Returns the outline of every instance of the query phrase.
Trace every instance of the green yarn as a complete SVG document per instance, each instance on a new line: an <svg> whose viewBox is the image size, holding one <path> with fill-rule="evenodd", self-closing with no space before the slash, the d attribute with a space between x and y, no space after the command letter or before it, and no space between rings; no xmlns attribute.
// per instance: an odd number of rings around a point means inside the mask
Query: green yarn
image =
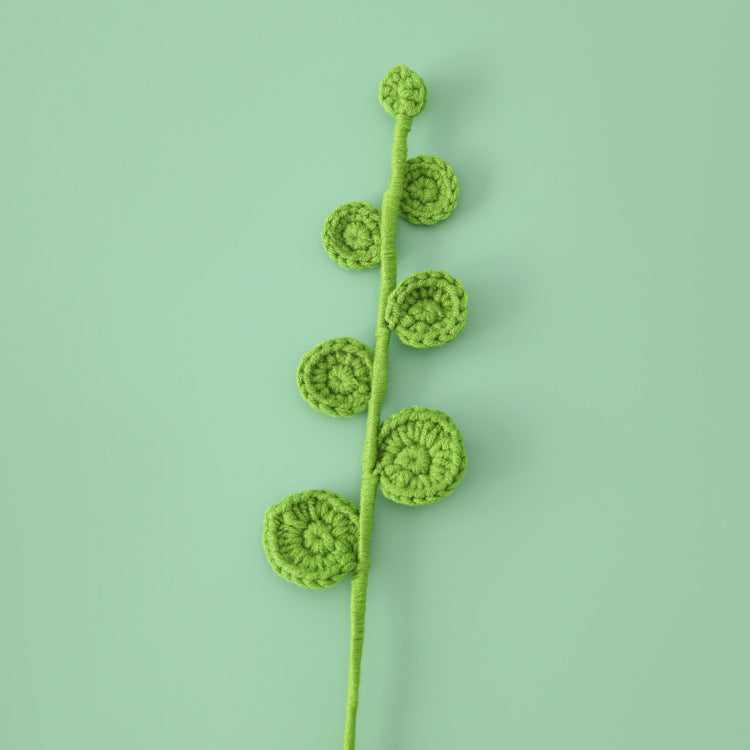
<svg viewBox="0 0 750 750"><path fill-rule="evenodd" d="M427 88L422 78L416 73L404 65L398 65L391 69L382 80L379 89L379 98L382 105L387 112L393 116L403 115L414 118L425 109L427 98Z"/></svg>
<svg viewBox="0 0 750 750"><path fill-rule="evenodd" d="M297 376L297 383L300 394L314 408L329 415L351 417L367 409L370 394L373 360L373 352L367 345L355 339L347 337L339 337L322 342L306 353L299 364Z"/></svg>
<svg viewBox="0 0 750 750"><path fill-rule="evenodd" d="M392 331L396 332L403 343L414 347L423 348L445 344L455 338L465 326L468 308L468 299L462 283L444 271L423 271L415 273L403 280L389 296L385 315L387 324Z"/></svg>
<svg viewBox="0 0 750 750"><path fill-rule="evenodd" d="M380 211L370 204L363 202L350 202L336 208L326 219L322 232L323 245L329 256L345 269L361 269L375 267L380 261Z"/></svg>
<svg viewBox="0 0 750 750"><path fill-rule="evenodd" d="M343 336L322 342L304 354L297 370L297 385L302 397L318 411L335 416L352 416L367 409L359 508L343 497L325 489L296 492L266 510L262 542L273 571L295 584L313 588L329 587L352 572L350 615L350 650L343 750L355 750L371 542L378 485L386 497L409 506L433 503L453 490L465 472L466 457L460 432L447 413L414 405L381 421L381 408L387 387L390 332L395 331L404 343L420 348L444 344L464 329L468 297L459 281L443 271L424 271L405 278L398 286L395 241L399 214L415 224L433 224L447 217L457 205L458 185L451 166L437 157L420 156L407 161L407 138L414 117L425 109L428 89L419 75L402 64L392 68L380 82L379 97L383 108L395 118L390 178L379 210L366 202L350 202L336 208L325 220L321 235L324 249L338 264L347 269L370 268L380 263L380 288L373 349L355 339Z"/></svg>
<svg viewBox="0 0 750 750"><path fill-rule="evenodd" d="M379 459L377 469L383 494L393 501L408 505L423 505L433 503L449 494L457 485L464 474L466 466L466 457L461 433L448 415L436 409L412 406L388 417L382 424L379 440Z"/></svg>
<svg viewBox="0 0 750 750"><path fill-rule="evenodd" d="M456 207L459 194L459 189L455 173L450 165L438 157L422 155L408 160L406 172L406 190L401 202L401 215L412 223L422 225L431 225L448 217Z"/></svg>
<svg viewBox="0 0 750 750"><path fill-rule="evenodd" d="M357 565L359 513L356 505L342 496L326 490L309 490L293 494L267 509L264 519L263 544L270 564L279 575L300 586L318 589L333 585L353 570Z"/></svg>

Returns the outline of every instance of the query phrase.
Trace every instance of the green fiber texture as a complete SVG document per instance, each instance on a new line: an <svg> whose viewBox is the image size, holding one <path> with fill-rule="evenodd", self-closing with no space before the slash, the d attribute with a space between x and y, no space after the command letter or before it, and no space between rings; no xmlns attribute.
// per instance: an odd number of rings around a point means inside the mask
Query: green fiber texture
<svg viewBox="0 0 750 750"><path fill-rule="evenodd" d="M380 264L380 285L373 348L351 337L336 337L320 343L306 352L298 365L297 384L300 394L313 408L328 415L350 417L367 410L359 506L328 490L300 491L287 497L266 510L262 542L272 569L286 580L310 588L327 588L352 572L350 615L350 652L343 750L355 749L374 509L378 485L385 496L401 504L416 506L434 503L455 489L467 466L461 433L448 415L436 409L412 406L381 421L381 407L387 389L390 334L395 331L404 343L419 348L438 346L455 338L465 325L468 307L464 286L448 273L432 270L414 273L397 285L396 234L399 214L414 224L430 225L448 217L456 207L460 190L452 167L436 156L420 156L407 160L407 139L414 118L426 108L427 88L422 78L404 65L397 65L381 81L379 91L380 104L395 119L390 178L379 210L366 202L354 201L340 205L325 220L321 234L323 246L331 259L345 269L368 269Z"/></svg>
<svg viewBox="0 0 750 750"><path fill-rule="evenodd" d="M326 2L0 1L0 750L342 750L350 647L350 597L360 555L360 502L376 482L355 750L750 750L750 541L750 95L749 0ZM350 500L358 514L353 567L330 587L299 586L284 556L272 568L262 542L265 510L292 494L324 490ZM362 467L373 369L328 350L297 389L304 354L326 340L351 337L374 353L381 275L381 206L390 177L395 115L413 116L398 214L396 282L383 316L391 337L373 475ZM463 435L468 468L452 493L428 505L398 488L447 470L442 458L426 472L426 448L406 450L383 472L383 426L412 405L446 412ZM319 497L268 548L288 551L305 576L336 543L311 519ZM453 213L431 225L453 202L436 200L429 172L409 185L410 163L422 155L449 162L460 188ZM468 317L460 333L461 294L430 300L404 282L428 271L455 276L468 294ZM402 61L423 80L401 74L379 89L388 70ZM322 238L327 216L349 202L367 206L339 212Z"/></svg>

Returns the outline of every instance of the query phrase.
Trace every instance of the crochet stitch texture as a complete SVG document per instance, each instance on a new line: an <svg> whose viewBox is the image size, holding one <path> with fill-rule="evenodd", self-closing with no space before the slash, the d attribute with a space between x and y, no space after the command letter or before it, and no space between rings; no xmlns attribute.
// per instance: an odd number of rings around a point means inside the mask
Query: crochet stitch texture
<svg viewBox="0 0 750 750"><path fill-rule="evenodd" d="M428 270L412 274L397 284L395 239L399 214L413 224L431 225L448 217L458 205L459 189L453 169L439 157L422 155L407 160L407 138L413 119L425 109L428 89L420 76L402 64L391 69L380 83L379 98L384 110L395 118L390 179L379 209L365 202L350 202L336 208L325 220L321 235L324 249L344 269L366 269L380 265L380 290L373 348L351 337L332 338L313 347L301 359L296 376L299 393L314 408L328 415L350 417L367 410L359 507L343 496L325 489L295 492L265 510L262 542L273 571L299 586L316 589L331 586L352 573L350 618L351 630L344 750L354 750L355 744L372 530L377 489L393 501L414 507L434 503L454 490L464 474L467 460L461 433L451 418L439 409L411 406L381 420L381 407L387 389L389 336L394 331L404 344L419 348L438 346L453 340L465 326L469 302L462 284L447 272Z"/></svg>

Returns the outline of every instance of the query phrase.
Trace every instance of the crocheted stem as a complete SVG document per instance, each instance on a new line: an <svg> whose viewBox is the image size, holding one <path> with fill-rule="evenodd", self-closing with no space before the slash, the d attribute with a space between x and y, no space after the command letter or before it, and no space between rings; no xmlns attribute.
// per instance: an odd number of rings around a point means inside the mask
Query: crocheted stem
<svg viewBox="0 0 750 750"><path fill-rule="evenodd" d="M395 241L399 211L403 194L406 168L407 140L413 117L397 113L391 156L391 174L388 187L384 194L381 209L381 280L376 330L371 389L362 462L362 479L360 497L360 526L358 564L352 579L351 606L351 634L344 750L354 750L364 632L367 589L370 564L370 545L378 480L375 471L382 404L387 387L388 351L390 332L385 320L386 302L396 285L396 260Z"/></svg>

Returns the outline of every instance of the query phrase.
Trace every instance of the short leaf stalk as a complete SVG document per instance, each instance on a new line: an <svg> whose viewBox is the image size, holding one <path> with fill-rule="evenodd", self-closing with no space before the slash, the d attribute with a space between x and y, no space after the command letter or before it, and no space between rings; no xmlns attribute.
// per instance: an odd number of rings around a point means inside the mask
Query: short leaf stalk
<svg viewBox="0 0 750 750"><path fill-rule="evenodd" d="M407 161L407 137L414 119L426 106L427 89L421 77L402 64L390 70L380 84L380 103L395 119L389 183L379 211L365 202L342 204L326 220L321 237L327 253L344 268L370 268L380 263L380 287L374 349L348 336L324 341L303 355L296 378L300 393L315 409L334 416L353 416L367 409L359 508L342 496L326 490L310 490L294 493L266 510L262 541L271 566L279 575L303 587L320 588L331 586L352 572L350 652L344 742L344 750L355 748L371 542L377 488L393 501L416 507L432 503L453 491L465 472L466 458L461 434L447 413L413 405L381 421L381 409L387 388L390 333L395 331L404 344L421 348L444 344L457 336L465 324L469 302L460 281L440 270L414 273L397 285L396 233L399 214L414 224L429 225L448 217L456 206L459 190L452 168L436 156L419 156Z"/></svg>

